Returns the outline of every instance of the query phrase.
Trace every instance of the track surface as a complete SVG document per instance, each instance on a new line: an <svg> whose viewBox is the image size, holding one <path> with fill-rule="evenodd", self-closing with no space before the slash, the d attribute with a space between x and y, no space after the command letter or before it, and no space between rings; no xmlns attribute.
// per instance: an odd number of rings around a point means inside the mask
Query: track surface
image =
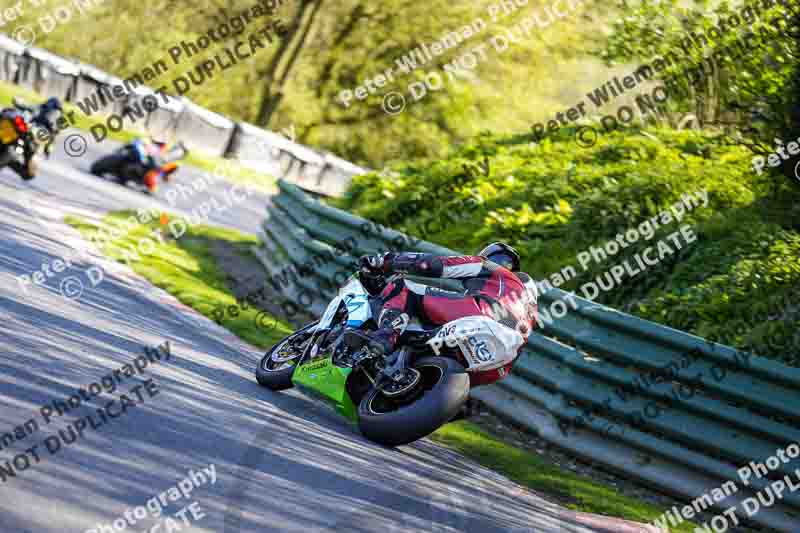
<svg viewBox="0 0 800 533"><path fill-rule="evenodd" d="M227 193L233 186L222 179L210 180L207 173L191 167L182 166L169 183L161 185L155 197L149 197L129 186L125 187L88 174L92 162L118 148L121 144L110 140L97 145L89 133L76 130L70 130L61 134L54 146L55 150L50 160L42 162L40 176L24 185L10 170L0 170L1 182L25 189L36 191L36 197L45 198L60 204L96 211L158 207L190 215L194 209L213 198L218 200L217 205L224 209L212 208L208 216L208 224L230 227L254 234L264 217L266 196L262 193L254 193L241 202L236 202L231 207L225 200ZM86 153L79 157L70 157L63 149L70 135L79 135L86 140ZM241 187L236 186L236 197L242 198Z"/></svg>
<svg viewBox="0 0 800 533"><path fill-rule="evenodd" d="M169 517L194 500L205 516L185 522L176 517L178 528L166 529L165 523L153 531L239 532L285 531L310 533L328 531L383 532L456 531L561 532L624 531L619 523L608 529L583 525L588 519L565 510L427 440L390 451L366 441L341 418L295 392L273 393L257 385L252 372L260 354L121 266L90 253L76 260L71 268L48 279L46 285L22 289L16 279L62 257L73 257L81 237L61 221L68 212L95 217L110 209L165 205L135 192L84 174L90 160L73 160L61 153L43 165L42 176L26 185L8 170L0 171L0 423L0 436L34 417L41 429L0 449L0 466L38 444L39 463L28 453L31 465L0 485L0 532L78 532L123 530L94 528L101 522L109 525L129 508L142 505L194 471L214 465L217 481L194 489L189 498L169 503L163 514ZM62 400L143 354L144 345L155 346L170 340L172 358L147 367L140 376L125 379L112 395L105 392L45 426L39 407ZM159 393L139 405L51 455L43 442L79 418L87 416L145 379L153 379ZM263 212L264 196L255 196L236 209L216 215L210 222L254 232ZM65 276L84 276L89 265L104 269L104 281L93 288L88 282L80 299L70 301L58 291ZM150 531L157 520L148 518L126 527L125 531ZM209 193L200 193L179 207L192 208ZM193 172L183 170L179 181L192 180ZM109 149L92 147L90 153Z"/></svg>

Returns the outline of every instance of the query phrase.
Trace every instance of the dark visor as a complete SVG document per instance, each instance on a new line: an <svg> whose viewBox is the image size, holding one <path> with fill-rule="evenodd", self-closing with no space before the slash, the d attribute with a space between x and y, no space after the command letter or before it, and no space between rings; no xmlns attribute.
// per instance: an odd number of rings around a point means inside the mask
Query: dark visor
<svg viewBox="0 0 800 533"><path fill-rule="evenodd" d="M489 260L502 266L508 269L512 269L514 262L513 258L509 254L503 253L496 253L489 256Z"/></svg>

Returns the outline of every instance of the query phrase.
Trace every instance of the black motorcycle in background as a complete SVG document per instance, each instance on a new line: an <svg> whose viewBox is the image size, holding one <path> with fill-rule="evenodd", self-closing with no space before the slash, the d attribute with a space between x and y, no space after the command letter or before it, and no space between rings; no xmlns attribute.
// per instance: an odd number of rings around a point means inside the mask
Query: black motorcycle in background
<svg viewBox="0 0 800 533"><path fill-rule="evenodd" d="M24 181L32 180L36 175L36 164L33 156L37 149L29 120L22 111L12 108L0 110L0 170L6 166L14 170Z"/></svg>
<svg viewBox="0 0 800 533"><path fill-rule="evenodd" d="M153 195L157 192L159 179L168 181L173 173L177 170L179 161L188 155L188 150L181 141L170 149L165 142L148 142L141 139L137 139L132 142L123 146L112 153L99 159L92 164L89 172L99 177L109 173L117 183L124 185L130 182L143 186L143 191L147 194Z"/></svg>

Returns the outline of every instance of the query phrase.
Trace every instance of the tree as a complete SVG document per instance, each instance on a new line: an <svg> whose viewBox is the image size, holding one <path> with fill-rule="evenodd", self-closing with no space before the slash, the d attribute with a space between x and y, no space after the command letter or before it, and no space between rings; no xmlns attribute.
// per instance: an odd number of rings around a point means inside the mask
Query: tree
<svg viewBox="0 0 800 533"><path fill-rule="evenodd" d="M324 0L300 0L291 24L287 32L281 41L278 49L271 59L266 69L259 74L264 80L264 86L260 101L260 105L256 123L264 127L268 126L273 115L283 97L283 92L290 74L299 57L301 52L312 37L312 30ZM282 70L278 70L282 66Z"/></svg>
<svg viewBox="0 0 800 533"><path fill-rule="evenodd" d="M786 0L766 9L764 0L747 0L735 10L726 0L718 4L709 0L695 2L696 7L685 8L679 0L656 2L646 0L633 7L621 1L623 18L614 24L612 34L606 46L597 53L609 64L647 61L650 66L658 59L680 58L657 75L668 87L673 108L694 112L703 125L721 124L735 127L738 142L746 144L756 153L769 153L775 136L787 131L790 108L797 107L798 93L790 89L793 72L797 71L798 38L791 36L791 17L796 15L798 0ZM743 40L749 29L758 37L754 42ZM753 48L748 52L738 43L747 43Z"/></svg>

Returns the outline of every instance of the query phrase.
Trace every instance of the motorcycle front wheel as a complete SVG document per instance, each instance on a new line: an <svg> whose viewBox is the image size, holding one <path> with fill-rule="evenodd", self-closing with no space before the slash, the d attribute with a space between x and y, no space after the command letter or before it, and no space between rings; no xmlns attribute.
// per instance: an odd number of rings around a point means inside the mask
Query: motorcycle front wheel
<svg viewBox="0 0 800 533"><path fill-rule="evenodd" d="M454 360L438 357L419 359L413 366L420 374L420 380L410 402L389 398L377 387L372 389L361 401L358 408L359 428L364 436L370 440L388 446L396 446L409 443L424 437L433 432L453 418L460 410L468 398L470 387L469 377L464 368Z"/></svg>
<svg viewBox="0 0 800 533"><path fill-rule="evenodd" d="M256 378L259 384L276 391L290 388L294 385L291 380L297 361L302 355L306 342L310 335L309 330L319 322L315 321L286 337L265 353L256 370Z"/></svg>

